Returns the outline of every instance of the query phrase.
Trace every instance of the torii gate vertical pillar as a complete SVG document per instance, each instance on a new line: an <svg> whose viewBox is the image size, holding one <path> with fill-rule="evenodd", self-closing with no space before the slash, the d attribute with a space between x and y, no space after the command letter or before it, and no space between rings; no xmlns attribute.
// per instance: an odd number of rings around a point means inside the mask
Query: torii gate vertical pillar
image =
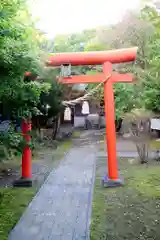
<svg viewBox="0 0 160 240"><path fill-rule="evenodd" d="M116 137L115 120L115 116L114 99L113 84L110 78L108 81L104 82L104 94L105 110L106 130L106 140L108 156L108 176L105 176L103 180L103 185L106 187L121 185L123 184L122 180L119 179L118 172L118 167L116 149ZM106 78L111 70L112 72L112 66L110 63L106 62L103 65L103 71ZM109 68L111 68L110 70L109 72Z"/></svg>

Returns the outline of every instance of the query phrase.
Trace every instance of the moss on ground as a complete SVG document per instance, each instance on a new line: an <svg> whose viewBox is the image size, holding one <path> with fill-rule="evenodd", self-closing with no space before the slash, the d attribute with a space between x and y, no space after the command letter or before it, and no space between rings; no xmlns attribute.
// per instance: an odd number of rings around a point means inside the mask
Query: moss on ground
<svg viewBox="0 0 160 240"><path fill-rule="evenodd" d="M4 188L0 189L0 239L3 240L7 240L8 238L8 234L9 232L16 223L22 214L24 210L32 199L36 191L36 189L34 188L27 188L29 189L21 188L16 189L10 188Z"/></svg>
<svg viewBox="0 0 160 240"><path fill-rule="evenodd" d="M100 181L106 168L106 159L102 157L99 160L97 164L97 169L94 196L92 208L91 235L91 240L152 240L160 240L160 230L159 226L160 222L160 165L154 162L147 165L141 165L135 161L132 161L124 158L119 160L119 166L121 175L125 178L125 186L119 188L105 189L100 185Z"/></svg>
<svg viewBox="0 0 160 240"><path fill-rule="evenodd" d="M72 137L75 138L79 138L81 134L81 132L77 130L75 130L74 132L73 130Z"/></svg>

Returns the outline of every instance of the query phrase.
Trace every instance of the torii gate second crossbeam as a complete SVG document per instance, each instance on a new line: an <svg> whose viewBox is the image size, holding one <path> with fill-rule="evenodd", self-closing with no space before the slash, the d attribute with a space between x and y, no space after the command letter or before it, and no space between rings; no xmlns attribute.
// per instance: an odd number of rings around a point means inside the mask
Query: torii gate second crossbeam
<svg viewBox="0 0 160 240"><path fill-rule="evenodd" d="M69 65L73 66L86 65L103 65L103 73L98 73L94 75L83 75L64 77L60 77L59 81L65 84L93 83L104 82L104 96L105 108L106 130L106 139L108 154L108 174L104 177L103 182L103 186L108 187L119 186L123 184L123 182L120 178L118 172L118 167L116 151L116 141L115 118L114 99L113 84L119 82L132 82L134 77L130 74L120 74L112 71L112 63L121 63L133 61L135 60L138 48L134 47L132 48L115 50L107 51L87 52L65 53L57 53L50 57L48 63L47 61L47 66L56 66Z"/></svg>

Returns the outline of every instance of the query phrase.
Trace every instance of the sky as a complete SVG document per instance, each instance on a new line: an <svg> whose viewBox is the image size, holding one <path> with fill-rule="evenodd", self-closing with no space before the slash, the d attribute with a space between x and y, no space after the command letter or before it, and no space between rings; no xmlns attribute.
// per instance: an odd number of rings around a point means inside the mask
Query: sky
<svg viewBox="0 0 160 240"><path fill-rule="evenodd" d="M113 24L121 20L124 15L127 11L137 9L140 3L140 0L34 0L31 6L31 11L34 18L38 18L39 20L37 24L37 27L46 33L47 38L52 38L59 34L64 34L68 33L79 32L83 30L100 26Z"/></svg>

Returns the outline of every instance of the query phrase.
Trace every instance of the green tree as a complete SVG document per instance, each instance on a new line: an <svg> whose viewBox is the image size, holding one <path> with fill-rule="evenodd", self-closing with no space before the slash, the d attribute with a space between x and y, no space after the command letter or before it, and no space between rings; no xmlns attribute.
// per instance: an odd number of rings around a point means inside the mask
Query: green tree
<svg viewBox="0 0 160 240"><path fill-rule="evenodd" d="M159 80L160 72L159 68L160 62L160 18L159 14L156 10L156 9L149 7L145 7L142 12L142 17L147 21L151 22L154 28L154 33L151 38L148 44L148 51L146 59L146 68L144 73L142 82L143 86L143 100L146 108L153 111L153 112L158 113L160 112L160 89L159 85L160 81Z"/></svg>
<svg viewBox="0 0 160 240"><path fill-rule="evenodd" d="M0 12L1 16L0 21L0 77L0 93L1 115L5 115L6 117L11 118L16 116L21 117L26 116L30 116L32 112L37 105L40 95L41 91L44 91L50 87L45 84L34 83L32 82L24 83L24 75L26 71L31 71L34 75L40 73L42 66L40 59L40 52L38 46L38 32L35 28L28 11L25 1L19 0L13 1L5 0L0 5Z"/></svg>
<svg viewBox="0 0 160 240"><path fill-rule="evenodd" d="M59 110L60 105L59 102L59 92L57 89L57 83L53 84L47 80L48 76L44 68L44 64L48 54L48 51L45 54L40 44L46 40L43 35L35 28L35 24L28 10L27 1L23 0L5 0L0 2L0 115L3 119L18 120L20 121L23 118L30 118L37 115L42 109L41 102L42 104L42 95L46 94L50 96L48 99L48 104L51 104L52 113L56 114ZM21 145L21 137L14 133L14 128L11 128L7 134L0 134L0 149L6 149L14 148L19 149L19 145ZM42 80L36 81L32 81L30 77L24 78L25 72L31 72L33 76L40 76Z"/></svg>

